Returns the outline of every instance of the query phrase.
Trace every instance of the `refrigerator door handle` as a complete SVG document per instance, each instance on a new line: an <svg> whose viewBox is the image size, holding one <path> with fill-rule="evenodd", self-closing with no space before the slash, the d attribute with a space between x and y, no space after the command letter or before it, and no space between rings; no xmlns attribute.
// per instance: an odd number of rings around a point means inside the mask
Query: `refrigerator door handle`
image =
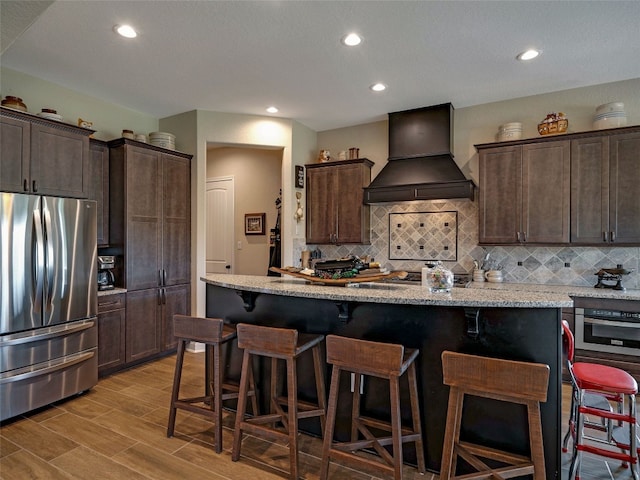
<svg viewBox="0 0 640 480"><path fill-rule="evenodd" d="M27 380L34 377L39 376L49 375L92 358L97 353L93 350L77 353L49 361L45 363L41 366L37 365L14 371L10 371L0 375L0 384L5 384Z"/></svg>
<svg viewBox="0 0 640 480"><path fill-rule="evenodd" d="M72 325L66 324L62 324L51 327L47 327L43 329L27 331L3 336L0 342L0 347L5 348L11 346L19 345L44 341L81 332L92 328L96 325L94 319L81 322L76 322Z"/></svg>
<svg viewBox="0 0 640 480"><path fill-rule="evenodd" d="M45 310L50 311L53 306L53 281L55 265L53 259L54 259L53 230L51 220L51 214L48 208L44 207L43 209L44 221L44 236L46 248L45 257L45 264L46 286L44 300Z"/></svg>
<svg viewBox="0 0 640 480"><path fill-rule="evenodd" d="M33 246L33 255L35 255L33 266L33 275L35 279L33 296L34 296L34 311L38 313L42 312L44 272L45 265L44 254L44 236L40 209L36 208L33 213L33 228L35 231L35 242Z"/></svg>

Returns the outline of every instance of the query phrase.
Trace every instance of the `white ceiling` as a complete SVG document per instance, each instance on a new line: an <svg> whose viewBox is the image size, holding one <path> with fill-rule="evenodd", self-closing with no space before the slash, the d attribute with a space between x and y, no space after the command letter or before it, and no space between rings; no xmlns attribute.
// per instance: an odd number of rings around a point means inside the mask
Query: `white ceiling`
<svg viewBox="0 0 640 480"><path fill-rule="evenodd" d="M640 77L640 1L286 1L108 1L100 0L37 2L0 1L2 40L1 65L158 118L196 109L264 115L266 107L273 104L281 109L275 116L294 119L317 131L381 120L390 112L449 102L457 108L566 89ZM126 40L114 34L112 28L119 23L131 23L140 31L137 40ZM514 56L531 46L544 50L542 56L530 63L517 62ZM359 48L342 47L340 37L353 30L365 37ZM390 85L386 92L375 94L367 88L376 81Z"/></svg>

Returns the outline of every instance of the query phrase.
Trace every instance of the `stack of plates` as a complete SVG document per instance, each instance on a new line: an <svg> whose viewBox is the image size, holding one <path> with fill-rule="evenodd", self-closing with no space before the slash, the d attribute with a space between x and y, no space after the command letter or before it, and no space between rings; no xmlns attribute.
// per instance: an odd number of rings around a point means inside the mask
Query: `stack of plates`
<svg viewBox="0 0 640 480"><path fill-rule="evenodd" d="M48 109L43 108L41 112L36 115L51 120L62 121L63 119L62 115L57 114L57 110Z"/></svg>
<svg viewBox="0 0 640 480"><path fill-rule="evenodd" d="M165 132L153 132L148 135L150 145L156 146L169 149L171 150L175 150L175 135Z"/></svg>
<svg viewBox="0 0 640 480"><path fill-rule="evenodd" d="M626 126L627 122L627 117L624 108L624 103L620 102L613 102L598 106L594 118L594 123L593 125L594 129L601 129L621 127Z"/></svg>
<svg viewBox="0 0 640 480"><path fill-rule="evenodd" d="M522 135L522 123L518 122L511 122L500 126L497 137L498 141L505 141L516 140L521 139Z"/></svg>

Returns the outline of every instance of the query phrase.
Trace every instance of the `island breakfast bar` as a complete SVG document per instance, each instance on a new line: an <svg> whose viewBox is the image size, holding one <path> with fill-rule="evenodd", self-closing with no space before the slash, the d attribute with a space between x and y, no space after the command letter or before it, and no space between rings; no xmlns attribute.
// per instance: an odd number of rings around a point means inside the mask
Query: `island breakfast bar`
<svg viewBox="0 0 640 480"><path fill-rule="evenodd" d="M293 328L309 333L334 334L375 341L397 343L420 350L417 366L418 381L426 463L429 470L439 472L447 410L448 387L443 385L441 353L445 350L506 359L549 364L550 376L547 402L542 405L542 422L547 479L559 479L561 475L561 374L562 367L561 308L572 306L572 299L565 293L532 292L454 288L451 293L432 293L419 286L385 283L365 283L344 287L313 285L302 280L284 277L211 274L201 278L206 284L206 316L222 318L232 323L244 322L270 326ZM461 438L523 454L529 450L526 412L524 407L487 399L473 398L465 406ZM362 406L367 415L384 417L389 408L388 387L373 377L365 384ZM350 431L350 392L348 378L344 378L339 401L335 435L339 440L348 440ZM304 374L313 368L310 360L299 367L299 396L313 398L315 390L313 375ZM239 377L241 355L232 348L227 353L227 373L232 377ZM257 365L257 383L264 385L269 379L269 366L266 362ZM321 434L319 424L311 420L301 422L301 430L317 435ZM406 447L405 461L415 464L415 453ZM408 388L403 386L401 405L408 405ZM327 364L327 380L330 372Z"/></svg>

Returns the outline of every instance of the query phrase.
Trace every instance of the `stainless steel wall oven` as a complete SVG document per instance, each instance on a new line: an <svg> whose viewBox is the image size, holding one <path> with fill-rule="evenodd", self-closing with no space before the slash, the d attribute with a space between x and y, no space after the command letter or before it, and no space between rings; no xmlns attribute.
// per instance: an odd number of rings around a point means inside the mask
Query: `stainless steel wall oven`
<svg viewBox="0 0 640 480"><path fill-rule="evenodd" d="M575 309L576 348L586 350L636 356L640 358L640 307L639 302L626 302L622 308L604 303L601 308L586 308L579 307Z"/></svg>

